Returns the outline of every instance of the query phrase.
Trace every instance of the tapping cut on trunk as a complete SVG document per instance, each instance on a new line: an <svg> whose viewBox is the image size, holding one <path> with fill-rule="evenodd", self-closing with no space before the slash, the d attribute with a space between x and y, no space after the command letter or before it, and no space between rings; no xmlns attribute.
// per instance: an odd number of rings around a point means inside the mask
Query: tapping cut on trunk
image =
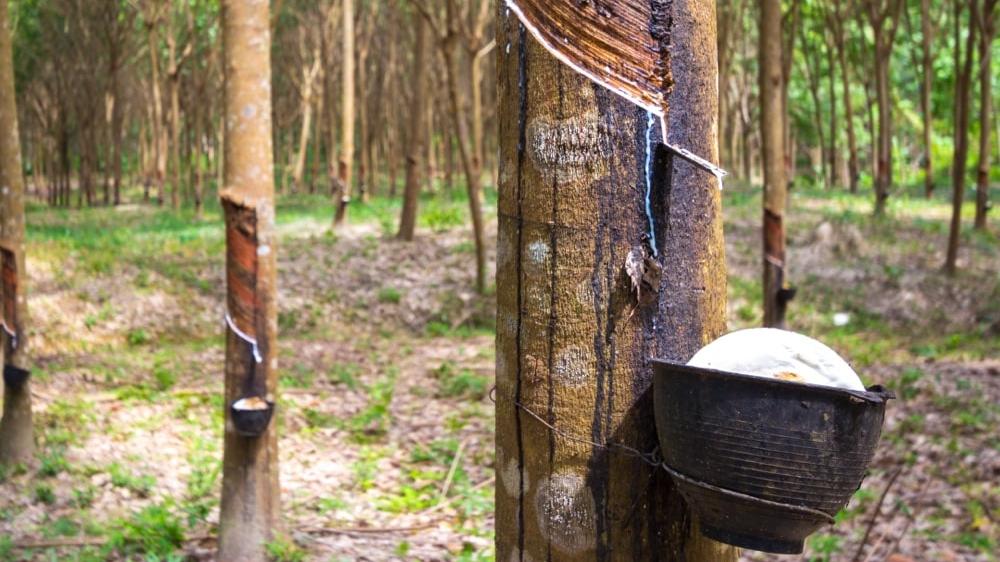
<svg viewBox="0 0 1000 562"><path fill-rule="evenodd" d="M17 309L18 289L18 271L16 255L7 245L0 245L0 260L2 260L2 274L3 302L2 321L4 330L9 339L9 344L12 349L16 349L19 329Z"/></svg>
<svg viewBox="0 0 1000 562"><path fill-rule="evenodd" d="M258 257L257 224L257 214L255 209L235 201L232 196L225 195L221 197L225 217L227 247L231 249L227 254L228 313L232 323L238 334L257 341L256 312L259 307L259 300L257 294Z"/></svg>
<svg viewBox="0 0 1000 562"><path fill-rule="evenodd" d="M639 1L635 0L618 1L600 0L583 3L573 0L506 0L507 7L514 12L535 38L561 61L590 79L645 109L662 117L666 112L666 97L673 83L669 58L670 0Z"/></svg>

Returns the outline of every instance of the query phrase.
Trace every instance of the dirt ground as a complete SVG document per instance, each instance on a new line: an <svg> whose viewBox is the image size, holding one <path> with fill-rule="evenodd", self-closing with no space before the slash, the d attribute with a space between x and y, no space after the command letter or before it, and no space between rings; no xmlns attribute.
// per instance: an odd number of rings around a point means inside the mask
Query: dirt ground
<svg viewBox="0 0 1000 562"><path fill-rule="evenodd" d="M287 539L270 545L277 560L488 560L493 558L493 410L488 396L493 376L492 298L474 295L471 245L466 227L423 228L416 243L395 242L375 220L361 220L330 236L325 221L306 214L281 221L279 318L282 403L279 420L283 508ZM47 209L32 211L28 265L40 465L0 472L0 560L99 560L154 551L181 531L184 556L208 561L214 552L221 432L223 274L215 225L149 237L149 255L132 252L111 265L92 262L83 249L52 234L64 220L77 220L142 241L136 230L154 211L137 207L86 212L80 219ZM874 224L864 215L864 201L803 194L789 230L791 274L800 290L789 320L791 327L829 342L855 364L868 382L888 385L900 396L889 407L883 438L870 474L836 525L815 535L801 558L744 553L744 560L889 560L996 561L1000 502L1000 256L995 237L969 235L957 279L938 273L943 243L931 205L898 208L890 221ZM737 187L726 193L731 327L759 325L758 236L759 197ZM487 247L495 246L495 221Z"/></svg>

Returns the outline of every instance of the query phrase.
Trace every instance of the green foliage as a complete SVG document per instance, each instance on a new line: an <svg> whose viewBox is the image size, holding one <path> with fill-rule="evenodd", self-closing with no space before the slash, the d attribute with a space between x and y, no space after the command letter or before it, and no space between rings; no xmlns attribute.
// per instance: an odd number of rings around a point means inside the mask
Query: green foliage
<svg viewBox="0 0 1000 562"><path fill-rule="evenodd" d="M484 398L488 390L490 379L483 375L479 375L468 369L459 369L452 361L446 361L433 371L433 375L438 381L439 388L438 395L444 397L477 400Z"/></svg>
<svg viewBox="0 0 1000 562"><path fill-rule="evenodd" d="M144 329L139 328L128 331L126 338L129 345L136 346L144 345L150 341L150 337Z"/></svg>
<svg viewBox="0 0 1000 562"><path fill-rule="evenodd" d="M40 460L40 464L38 473L42 477L50 478L55 476L64 471L68 470L69 466L64 455L64 450L60 447L52 447L45 451Z"/></svg>
<svg viewBox="0 0 1000 562"><path fill-rule="evenodd" d="M13 562L16 560L14 556L14 546L12 538L8 536L0 536L0 562Z"/></svg>
<svg viewBox="0 0 1000 562"><path fill-rule="evenodd" d="M109 534L108 548L124 556L143 555L160 559L170 558L183 546L185 535L181 520L172 510L167 502L149 506L135 514L130 518L116 521Z"/></svg>
<svg viewBox="0 0 1000 562"><path fill-rule="evenodd" d="M273 562L304 562L306 559L306 552L285 536L280 536L265 545L268 557Z"/></svg>
<svg viewBox="0 0 1000 562"><path fill-rule="evenodd" d="M361 366L355 363L335 363L331 369L328 379L335 384L341 384L352 390L356 390L359 388L358 377L361 372Z"/></svg>
<svg viewBox="0 0 1000 562"><path fill-rule="evenodd" d="M145 475L137 475L132 473L117 463L112 463L108 468L108 472L111 478L111 482L113 486L129 490L141 497L148 497L156 483L155 477Z"/></svg>
<svg viewBox="0 0 1000 562"><path fill-rule="evenodd" d="M72 493L72 501L73 505L81 509L89 508L93 503L96 496L97 490L94 486L88 484L80 488L74 489Z"/></svg>
<svg viewBox="0 0 1000 562"><path fill-rule="evenodd" d="M55 503L56 499L55 493L50 485L42 483L38 483L34 489L34 498L36 502L48 505Z"/></svg>
<svg viewBox="0 0 1000 562"><path fill-rule="evenodd" d="M379 302L383 303L398 304L402 298L402 293L397 289L393 287L384 287L379 290L378 297Z"/></svg>
<svg viewBox="0 0 1000 562"><path fill-rule="evenodd" d="M368 389L368 405L360 412L354 416L346 423L354 441L361 443L367 443L380 438L385 434L391 421L390 403L392 402L398 371L391 367L383 379L377 382Z"/></svg>

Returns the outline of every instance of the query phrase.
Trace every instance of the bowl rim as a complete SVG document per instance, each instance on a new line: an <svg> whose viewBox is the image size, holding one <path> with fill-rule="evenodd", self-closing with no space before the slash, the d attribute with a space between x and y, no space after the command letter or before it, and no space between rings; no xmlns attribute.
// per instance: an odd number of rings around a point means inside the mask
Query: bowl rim
<svg viewBox="0 0 1000 562"><path fill-rule="evenodd" d="M651 361L655 378L676 374L704 377L722 382L744 382L786 391L796 390L800 392L805 389L812 393L827 395L839 398L857 399L875 404L883 404L889 399L894 399L896 394L880 385L871 385L864 391L854 390L800 382L788 381L772 378L761 377L721 370L693 366L669 360L653 358Z"/></svg>

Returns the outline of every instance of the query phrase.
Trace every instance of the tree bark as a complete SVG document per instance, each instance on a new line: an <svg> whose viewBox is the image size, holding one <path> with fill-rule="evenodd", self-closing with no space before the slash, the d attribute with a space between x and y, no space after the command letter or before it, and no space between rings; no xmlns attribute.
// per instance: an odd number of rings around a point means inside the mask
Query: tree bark
<svg viewBox="0 0 1000 562"><path fill-rule="evenodd" d="M761 0L759 34L761 111L760 118L763 149L764 193L763 204L763 280L764 326L784 328L787 302L784 286L785 280L785 231L783 220L786 203L787 180L785 176L784 117L781 105L781 94L783 90L782 53L782 25L781 0Z"/></svg>
<svg viewBox="0 0 1000 562"><path fill-rule="evenodd" d="M338 183L339 197L336 202L337 208L334 221L335 226L340 224L346 219L347 207L351 200L352 178L352 172L354 153L355 74L354 31L354 13L353 0L342 0L343 12L342 33L342 99L341 138L338 167Z"/></svg>
<svg viewBox="0 0 1000 562"><path fill-rule="evenodd" d="M702 539L665 472L621 451L621 445L645 452L657 447L652 417L650 357L683 361L724 330L726 287L719 191L714 177L661 151L651 154L659 137L658 120L578 75L551 56L501 7L498 35L500 122L499 224L497 256L497 464L496 519L498 560L674 560L725 562L735 559L735 549ZM672 1L670 31L674 84L666 120L671 142L715 160L717 106L714 2ZM629 256L664 272L658 288L637 294L624 268ZM647 189L653 211L647 216Z"/></svg>
<svg viewBox="0 0 1000 562"><path fill-rule="evenodd" d="M268 2L223 1L223 18L226 130L230 132L225 143L225 188L220 194L226 213L227 245L227 307L233 322L243 333L255 338L259 362L246 340L232 329L226 329L225 396L226 416L218 559L223 560L267 561L266 543L271 539L279 523L280 510L278 476L277 422L273 419L260 437L245 437L236 432L230 406L240 398L257 397L275 403L277 387L277 342L274 207L269 10Z"/></svg>
<svg viewBox="0 0 1000 562"><path fill-rule="evenodd" d="M847 61L846 37L844 28L846 19L842 12L840 3L835 1L832 26L837 53L839 68L842 80L842 97L844 105L848 139L848 181L850 193L856 193L860 171L858 159L856 135L854 125L854 112L851 94L849 69Z"/></svg>
<svg viewBox="0 0 1000 562"><path fill-rule="evenodd" d="M5 186L0 195L0 253L2 257L3 297L2 316L7 329L2 330L4 364L26 369L27 355L27 308L24 240L25 224L23 197L24 192L12 54L12 42L7 2L0 2L0 131L6 132L0 136L0 185ZM4 385L3 415L0 419L0 464L33 463L35 449L33 429L30 379L20 386Z"/></svg>
<svg viewBox="0 0 1000 562"><path fill-rule="evenodd" d="M985 230L987 225L987 215L990 208L989 197L989 177L990 167L993 100L992 81L992 45L996 30L995 11L997 0L985 0L979 20L981 25L979 46L980 58L980 108L979 159L977 173L975 219L975 229Z"/></svg>
<svg viewBox="0 0 1000 562"><path fill-rule="evenodd" d="M399 230L396 237L402 240L413 241L417 218L419 198L421 187L421 161L426 155L425 143L428 127L424 120L427 91L427 74L430 48L428 23L418 15L416 25L416 41L412 83L414 88L410 106L407 137L409 141L406 150L404 195Z"/></svg>
<svg viewBox="0 0 1000 562"><path fill-rule="evenodd" d="M874 33L874 70L876 101L878 108L877 154L878 167L875 179L875 199L874 216L883 216L893 181L892 174L893 143L892 134L892 102L890 94L890 62L893 43L898 26L899 14L904 0L867 0L869 19Z"/></svg>
<svg viewBox="0 0 1000 562"><path fill-rule="evenodd" d="M955 151L952 166L952 213L950 225L946 259L944 269L947 274L952 275L956 274L961 231L961 210L964 199L966 168L969 144L969 119L971 111L971 79L976 40L976 29L975 19L978 12L977 0L955 0L956 60L962 63L955 68L957 74L955 84L956 121L954 132ZM963 60L961 52L959 29L964 6L968 6L970 13Z"/></svg>
<svg viewBox="0 0 1000 562"><path fill-rule="evenodd" d="M930 0L921 0L922 55L921 59L922 71L922 84L920 94L922 121L922 133L923 145L922 166L924 174L925 195L928 199L932 197L935 186L932 153L931 148L933 119L931 103L931 92L933 84L933 54L932 47L933 25L930 12Z"/></svg>
<svg viewBox="0 0 1000 562"><path fill-rule="evenodd" d="M446 74L452 119L455 126L455 140L458 145L459 155L466 179L466 183L471 215L476 258L476 289L482 295L486 288L485 251L485 227L482 209L481 175L477 166L477 159L473 154L475 148L470 146L470 138L465 113L462 109L458 84L457 43L458 38L455 34L454 20L457 16L455 4L455 0L447 0L448 17L450 29L443 45L443 52L446 64ZM453 153L449 142L446 146L449 155Z"/></svg>

